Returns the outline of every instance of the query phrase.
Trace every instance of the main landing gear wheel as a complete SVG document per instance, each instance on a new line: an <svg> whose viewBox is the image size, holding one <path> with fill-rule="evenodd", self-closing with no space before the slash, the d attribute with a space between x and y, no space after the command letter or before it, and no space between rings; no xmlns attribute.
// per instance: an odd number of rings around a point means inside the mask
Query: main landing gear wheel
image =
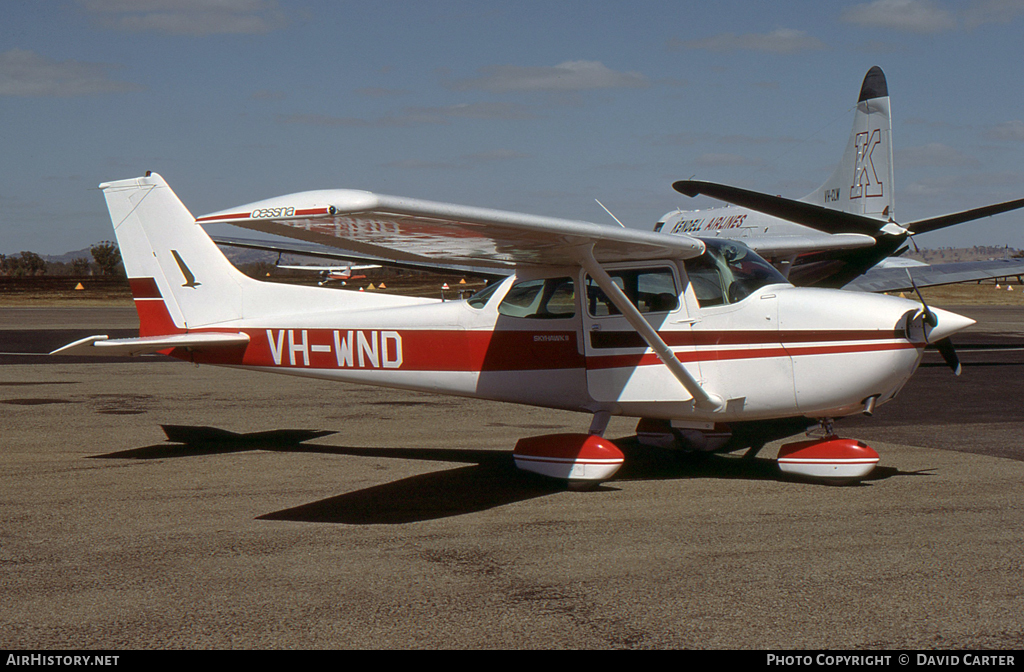
<svg viewBox="0 0 1024 672"><path fill-rule="evenodd" d="M878 453L862 442L852 439L842 439L832 434L823 438L785 444L780 449L777 460L779 468L783 473L807 479L838 483L851 483L860 481L871 473L880 459Z"/></svg>

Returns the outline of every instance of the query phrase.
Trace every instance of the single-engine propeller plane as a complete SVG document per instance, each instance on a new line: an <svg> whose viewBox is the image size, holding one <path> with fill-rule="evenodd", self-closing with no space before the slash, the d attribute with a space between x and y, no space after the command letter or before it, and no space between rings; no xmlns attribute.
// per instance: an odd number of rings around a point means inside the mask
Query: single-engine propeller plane
<svg viewBox="0 0 1024 672"><path fill-rule="evenodd" d="M380 268L379 264L321 266L299 265L288 265L277 263L274 267L284 270L291 270L307 272L315 272L320 275L319 286L323 286L333 281L345 283L349 280L363 279L367 276L362 274L353 274L353 271L359 271Z"/></svg>
<svg viewBox="0 0 1024 672"><path fill-rule="evenodd" d="M753 249L763 240L759 236L728 237L665 218L661 233L349 190L310 191L278 197L195 218L158 174L101 184L140 318L139 338L113 339L97 334L67 345L52 354L134 355L157 352L194 362L573 410L592 416L588 431L520 439L513 454L519 468L585 485L610 479L624 460L622 452L603 436L611 416L637 417L637 436L692 451L759 449L765 442L818 426L822 437L786 445L777 459L783 472L824 479L859 480L880 460L871 447L834 435L833 419L872 411L895 396L917 368L925 348L972 324L973 320L908 299L821 287L797 287ZM222 222L341 247L355 254L402 265L475 267L503 278L466 300L450 301L266 283L246 277L227 260L200 224ZM879 241L865 232L828 232L826 250L868 249ZM884 234L896 226L884 211L867 210L847 217ZM813 249L793 239L807 236L805 231L760 248L795 254Z"/></svg>

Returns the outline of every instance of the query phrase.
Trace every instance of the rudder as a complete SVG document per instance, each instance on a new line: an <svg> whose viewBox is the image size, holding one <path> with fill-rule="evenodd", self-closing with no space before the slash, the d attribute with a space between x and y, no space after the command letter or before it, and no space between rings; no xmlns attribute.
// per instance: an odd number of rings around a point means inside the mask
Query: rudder
<svg viewBox="0 0 1024 672"><path fill-rule="evenodd" d="M239 319L243 316L242 288L253 281L232 266L159 174L149 173L143 177L101 184L140 319L140 336L147 336L177 333Z"/></svg>
<svg viewBox="0 0 1024 672"><path fill-rule="evenodd" d="M873 217L887 221L894 221L894 195L890 103L885 75L877 65L868 71L863 81L856 109L852 132L841 162L834 173L819 189L800 200L809 203L849 213Z"/></svg>

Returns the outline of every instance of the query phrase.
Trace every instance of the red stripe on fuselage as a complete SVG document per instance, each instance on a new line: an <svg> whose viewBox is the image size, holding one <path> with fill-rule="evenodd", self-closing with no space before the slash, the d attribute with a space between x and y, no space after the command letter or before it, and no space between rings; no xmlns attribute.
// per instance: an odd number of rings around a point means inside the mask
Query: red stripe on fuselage
<svg viewBox="0 0 1024 672"><path fill-rule="evenodd" d="M244 353L212 350L192 354L198 362L289 368L334 369L371 369L417 371L502 371L560 369L579 369L585 366L584 358L578 351L575 332L466 331L461 330L315 329L243 329L252 339Z"/></svg>
<svg viewBox="0 0 1024 672"><path fill-rule="evenodd" d="M704 362L796 356L860 353L910 349L922 347L911 342L871 343L840 345L767 347L747 349L707 350L673 353L680 362ZM661 360L653 353L587 357L587 368L591 370L645 366L661 364Z"/></svg>
<svg viewBox="0 0 1024 672"><path fill-rule="evenodd" d="M890 330L809 330L767 331L743 330L713 331L667 331L658 333L667 345L675 347L697 347L751 345L780 345L794 343L815 343L837 341L849 342L862 341L898 340L904 338L902 332ZM597 331L590 333L591 344L593 348L601 350L647 348L646 344L636 331Z"/></svg>
<svg viewBox="0 0 1024 672"><path fill-rule="evenodd" d="M297 369L385 369L408 371L467 372L587 369L599 369L659 365L661 360L645 348L645 352L583 356L579 351L576 332L350 329L246 329L251 341L245 350L216 350L192 353L188 356L200 362ZM920 348L924 345L890 337L885 341L879 332L851 332L848 339L842 337L843 332L829 332L828 343L817 344L823 332L808 332L806 341L799 340L799 332L790 332L788 342L780 343L777 332L765 332L775 334L776 339L763 346L760 337L741 342L735 334L722 337L731 346L721 348L709 347L688 351L676 351L676 357L682 362L702 362L834 354L863 353ZM865 342L869 333L875 342Z"/></svg>

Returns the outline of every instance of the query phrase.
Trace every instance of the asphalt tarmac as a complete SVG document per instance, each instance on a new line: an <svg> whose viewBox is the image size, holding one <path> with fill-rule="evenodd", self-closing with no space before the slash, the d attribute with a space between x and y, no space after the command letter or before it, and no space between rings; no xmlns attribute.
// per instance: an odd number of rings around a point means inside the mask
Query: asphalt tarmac
<svg viewBox="0 0 1024 672"><path fill-rule="evenodd" d="M590 418L570 413L186 364L161 358L101 361L38 355L89 333L129 334L135 326L133 309L0 309L0 649L305 648L500 648L943 649L1024 649L1024 511L1020 489L1024 478L1024 351L1024 309L963 307L981 323L956 339L965 368L958 379L932 353L896 401L837 426L842 435L866 440L883 458L869 480L850 487L787 480L775 468L776 442L751 461L728 455L692 462L632 443L635 421L614 419L606 436L619 438L629 461L616 479L592 491L572 492L512 468L511 449L520 437L586 429Z"/></svg>

